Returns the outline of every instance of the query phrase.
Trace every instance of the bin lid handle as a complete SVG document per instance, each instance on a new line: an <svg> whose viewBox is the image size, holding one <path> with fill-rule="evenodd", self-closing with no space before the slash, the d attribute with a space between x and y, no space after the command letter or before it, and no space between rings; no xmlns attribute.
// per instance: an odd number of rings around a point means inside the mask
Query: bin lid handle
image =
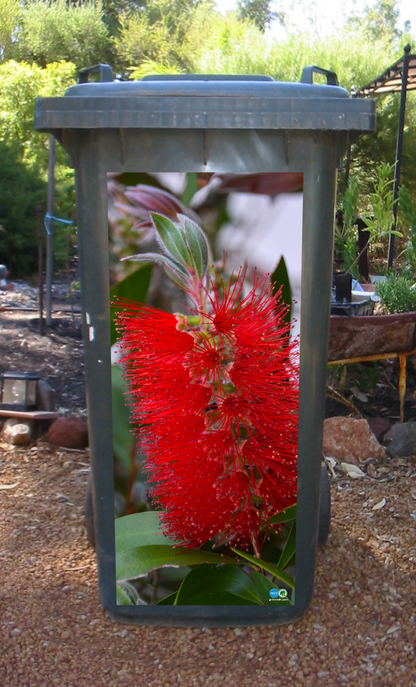
<svg viewBox="0 0 416 687"><path fill-rule="evenodd" d="M338 78L335 72L328 70L315 66L308 66L303 69L300 81L302 83L309 84L313 84L313 73L318 73L326 76L327 80L327 85L335 86L339 86Z"/></svg>
<svg viewBox="0 0 416 687"><path fill-rule="evenodd" d="M111 66L107 64L100 64L89 67L85 68L79 71L78 76L78 84L88 83L89 79L89 74L95 72L100 72L100 82L113 82L113 74Z"/></svg>

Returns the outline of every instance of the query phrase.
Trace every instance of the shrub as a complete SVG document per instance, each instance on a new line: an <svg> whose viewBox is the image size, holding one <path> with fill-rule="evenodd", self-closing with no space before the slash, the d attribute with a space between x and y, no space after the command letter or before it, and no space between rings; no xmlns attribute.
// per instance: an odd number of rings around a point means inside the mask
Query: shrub
<svg viewBox="0 0 416 687"><path fill-rule="evenodd" d="M387 281L376 284L375 289L376 293L382 298L382 304L390 315L391 314L414 311L416 310L416 289L412 288L414 286L413 281L409 276L396 276L391 271L387 276Z"/></svg>

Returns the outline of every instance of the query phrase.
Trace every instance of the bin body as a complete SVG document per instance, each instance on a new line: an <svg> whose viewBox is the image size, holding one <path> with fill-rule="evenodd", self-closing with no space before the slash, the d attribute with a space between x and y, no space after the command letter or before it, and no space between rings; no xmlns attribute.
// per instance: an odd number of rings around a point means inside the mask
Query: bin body
<svg viewBox="0 0 416 687"><path fill-rule="evenodd" d="M76 177L79 259L82 297L87 397L99 585L101 603L114 618L128 622L159 625L220 625L283 624L301 617L310 604L313 593L317 535L328 338L332 277L334 211L337 171L351 139L375 130L374 101L349 98L345 90L335 85L277 83L272 80L211 80L207 77L195 77L191 80L144 80L140 82L84 83L71 87L63 98L43 98L36 102L35 129L53 133L70 155ZM115 575L111 385L107 191L107 172L138 172L204 172L231 173L302 172L304 178L301 312L296 573L296 597L294 606L116 606Z"/></svg>

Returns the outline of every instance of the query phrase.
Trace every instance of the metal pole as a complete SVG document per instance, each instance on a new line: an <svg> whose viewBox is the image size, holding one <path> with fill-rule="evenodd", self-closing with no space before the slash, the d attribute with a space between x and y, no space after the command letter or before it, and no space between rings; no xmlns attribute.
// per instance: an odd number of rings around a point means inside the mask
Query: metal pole
<svg viewBox="0 0 416 687"><path fill-rule="evenodd" d="M43 336L43 242L44 226L42 221L44 212L43 205L39 203L36 210L37 222L38 253L38 279L39 301L39 334Z"/></svg>
<svg viewBox="0 0 416 687"><path fill-rule="evenodd" d="M53 219L48 219L46 224L47 228L47 240L46 263L46 325L51 327L52 297L53 258ZM55 156L55 138L52 134L50 136L49 151L48 186L47 214L51 217L53 216L54 208L54 178Z"/></svg>
<svg viewBox="0 0 416 687"><path fill-rule="evenodd" d="M395 231L397 224L397 203L400 179L402 155L403 137L405 114L408 71L411 45L406 45L404 51L400 108L398 134L397 139L396 158L394 184L393 201L395 201L393 207L393 214L394 218L392 228ZM395 238L394 234L390 234L387 269L392 269L394 253L394 242Z"/></svg>

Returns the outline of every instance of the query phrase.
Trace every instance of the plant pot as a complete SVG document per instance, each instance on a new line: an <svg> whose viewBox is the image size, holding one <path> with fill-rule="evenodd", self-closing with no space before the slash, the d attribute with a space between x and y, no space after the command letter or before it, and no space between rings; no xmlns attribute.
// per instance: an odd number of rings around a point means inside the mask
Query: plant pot
<svg viewBox="0 0 416 687"><path fill-rule="evenodd" d="M349 272L341 271L333 274L333 289L335 289L335 295L336 303L342 304L351 302L352 276Z"/></svg>

